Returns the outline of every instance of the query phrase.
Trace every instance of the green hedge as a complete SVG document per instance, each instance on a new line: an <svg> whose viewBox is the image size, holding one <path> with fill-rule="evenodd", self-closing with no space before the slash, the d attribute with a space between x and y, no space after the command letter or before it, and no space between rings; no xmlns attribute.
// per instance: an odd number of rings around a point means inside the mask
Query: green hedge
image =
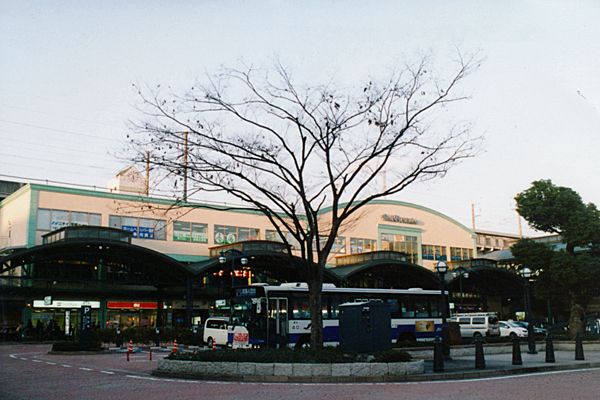
<svg viewBox="0 0 600 400"><path fill-rule="evenodd" d="M203 351L195 353L172 353L166 358L174 360L218 362L290 363L341 363L364 362L407 362L412 359L409 353L399 350L394 350L375 352L368 354L362 354L342 351L339 347L326 346L325 348L315 350L309 349L292 349L288 348L280 349L262 348L264 349L247 349Z"/></svg>

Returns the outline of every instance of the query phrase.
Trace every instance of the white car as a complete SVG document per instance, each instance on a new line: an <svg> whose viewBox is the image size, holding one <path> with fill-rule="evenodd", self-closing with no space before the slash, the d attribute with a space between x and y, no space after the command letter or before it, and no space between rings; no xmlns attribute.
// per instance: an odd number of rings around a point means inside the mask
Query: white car
<svg viewBox="0 0 600 400"><path fill-rule="evenodd" d="M528 334L527 329L517 323L513 321L499 321L500 335L503 337L509 336L513 337L517 336L520 337L527 337Z"/></svg>

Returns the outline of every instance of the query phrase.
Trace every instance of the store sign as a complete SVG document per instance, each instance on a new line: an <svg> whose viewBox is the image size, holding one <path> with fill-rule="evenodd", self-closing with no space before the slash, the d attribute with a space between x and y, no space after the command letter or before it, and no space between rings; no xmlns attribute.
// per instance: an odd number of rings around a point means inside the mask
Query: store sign
<svg viewBox="0 0 600 400"><path fill-rule="evenodd" d="M234 269L235 277L238 278L248 278L252 275L250 270L242 270L236 269L235 271ZM223 277L224 276L231 276L231 271L229 270L221 270L213 273L213 276Z"/></svg>
<svg viewBox="0 0 600 400"><path fill-rule="evenodd" d="M386 214L382 214L381 218L385 221L390 222L402 223L407 224L417 224L417 220L413 218L409 218L403 217L396 215Z"/></svg>
<svg viewBox="0 0 600 400"><path fill-rule="evenodd" d="M112 309L157 309L157 303L155 302L107 302L107 308Z"/></svg>
<svg viewBox="0 0 600 400"><path fill-rule="evenodd" d="M154 239L154 228L143 227L139 227L139 238L144 239Z"/></svg>
<svg viewBox="0 0 600 400"><path fill-rule="evenodd" d="M74 301L54 300L49 303L45 300L33 300L33 308L69 308L67 309L79 308L83 306L84 301ZM85 303L92 308L96 309L100 308L100 301L91 301Z"/></svg>
<svg viewBox="0 0 600 400"><path fill-rule="evenodd" d="M122 224L121 229L132 233L132 237L135 238L139 237L138 236L138 227L136 226L131 226L123 225Z"/></svg>

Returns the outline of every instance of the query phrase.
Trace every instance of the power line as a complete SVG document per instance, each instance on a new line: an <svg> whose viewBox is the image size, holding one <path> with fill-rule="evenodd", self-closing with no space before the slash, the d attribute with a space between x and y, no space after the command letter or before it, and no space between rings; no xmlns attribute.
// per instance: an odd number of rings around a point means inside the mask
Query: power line
<svg viewBox="0 0 600 400"><path fill-rule="evenodd" d="M105 140L107 138L104 136L98 136L69 131L51 128L28 124L12 121L4 120L0 120L0 122L2 122L14 124L29 127L34 128L56 132L71 134L78 136L80 136Z"/></svg>

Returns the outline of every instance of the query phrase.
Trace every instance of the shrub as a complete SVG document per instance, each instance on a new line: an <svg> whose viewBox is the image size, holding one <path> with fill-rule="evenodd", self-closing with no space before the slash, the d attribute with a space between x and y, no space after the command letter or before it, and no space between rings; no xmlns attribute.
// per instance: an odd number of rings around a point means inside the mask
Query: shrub
<svg viewBox="0 0 600 400"><path fill-rule="evenodd" d="M362 354L351 352L346 352L336 347L327 346L320 349L300 349L296 350L288 348L278 349L267 348L261 349L247 349L204 351L196 353L171 353L166 359L194 361L219 362L244 362L267 363L346 363L372 361L377 362L406 362L411 360L411 356L407 352L396 350L378 352L374 352L370 354Z"/></svg>

